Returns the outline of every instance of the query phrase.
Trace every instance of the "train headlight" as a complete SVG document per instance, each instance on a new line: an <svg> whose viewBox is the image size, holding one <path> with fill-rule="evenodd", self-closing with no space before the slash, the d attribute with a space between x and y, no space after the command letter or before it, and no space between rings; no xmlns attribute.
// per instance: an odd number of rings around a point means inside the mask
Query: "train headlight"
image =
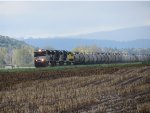
<svg viewBox="0 0 150 113"><path fill-rule="evenodd" d="M45 59L41 59L42 63L44 60Z"/></svg>
<svg viewBox="0 0 150 113"><path fill-rule="evenodd" d="M41 52L43 50L40 49L37 51Z"/></svg>
<svg viewBox="0 0 150 113"><path fill-rule="evenodd" d="M37 58L35 61L37 62Z"/></svg>

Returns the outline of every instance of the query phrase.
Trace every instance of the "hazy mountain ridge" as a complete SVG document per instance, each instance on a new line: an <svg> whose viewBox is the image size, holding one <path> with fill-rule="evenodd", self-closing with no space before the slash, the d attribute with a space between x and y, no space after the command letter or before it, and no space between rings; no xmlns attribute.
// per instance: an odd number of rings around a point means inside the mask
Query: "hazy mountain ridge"
<svg viewBox="0 0 150 113"><path fill-rule="evenodd" d="M111 31L96 32L88 34L78 36L81 38L93 38L98 39L96 38L103 40L105 39L110 40L125 41L132 41L136 39L150 39L150 26L140 26L142 27L138 27L124 28Z"/></svg>
<svg viewBox="0 0 150 113"><path fill-rule="evenodd" d="M96 40L88 39L63 39L59 38L55 39L50 39L46 38L48 39L26 39L25 42L33 46L43 48L48 47L52 47L56 49L62 49L71 50L76 47L78 46L85 45L97 45L98 47L102 47L119 48L150 48L150 39L142 39L130 41L124 42L115 41L105 40L98 40L94 39Z"/></svg>
<svg viewBox="0 0 150 113"><path fill-rule="evenodd" d="M96 46L101 47L120 48L150 48L150 26L143 26L141 27L127 28L111 31L98 32L81 35L76 36L64 37L59 38L61 37L49 38L51 37L45 38L39 38L35 39L35 38L24 39L25 42L33 46L42 48L49 47L49 46L54 48L57 49L62 49L71 50L76 47L82 45L98 45ZM114 41L117 40L119 41ZM137 40L134 40L135 39Z"/></svg>

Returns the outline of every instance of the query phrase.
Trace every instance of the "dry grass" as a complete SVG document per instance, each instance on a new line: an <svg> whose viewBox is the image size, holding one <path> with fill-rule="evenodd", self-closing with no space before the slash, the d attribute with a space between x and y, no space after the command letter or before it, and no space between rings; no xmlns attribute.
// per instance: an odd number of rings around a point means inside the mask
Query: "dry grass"
<svg viewBox="0 0 150 113"><path fill-rule="evenodd" d="M17 73L1 73L0 78L0 112L3 113L72 113L132 113L146 113L150 112L150 66L143 66L139 67L129 67L121 68L117 67L113 68L99 68L101 67L93 68L85 68L62 70L55 70L38 72L22 73L21 72Z"/></svg>

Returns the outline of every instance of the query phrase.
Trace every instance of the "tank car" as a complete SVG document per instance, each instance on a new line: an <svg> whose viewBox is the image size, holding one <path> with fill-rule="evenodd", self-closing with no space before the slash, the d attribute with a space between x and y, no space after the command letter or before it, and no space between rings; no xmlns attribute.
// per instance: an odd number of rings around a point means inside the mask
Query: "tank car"
<svg viewBox="0 0 150 113"><path fill-rule="evenodd" d="M85 64L89 64L90 62L90 58L89 54L84 53L84 60Z"/></svg>
<svg viewBox="0 0 150 113"><path fill-rule="evenodd" d="M75 52L74 57L74 64L83 64L84 62L84 57L83 53Z"/></svg>
<svg viewBox="0 0 150 113"><path fill-rule="evenodd" d="M93 64L96 64L98 60L98 59L95 53L92 53L93 60Z"/></svg>
<svg viewBox="0 0 150 113"><path fill-rule="evenodd" d="M99 53L95 53L95 54L97 58L97 63L100 64L102 59L101 54Z"/></svg>
<svg viewBox="0 0 150 113"><path fill-rule="evenodd" d="M104 53L100 53L101 61L101 63L105 63L105 57Z"/></svg>

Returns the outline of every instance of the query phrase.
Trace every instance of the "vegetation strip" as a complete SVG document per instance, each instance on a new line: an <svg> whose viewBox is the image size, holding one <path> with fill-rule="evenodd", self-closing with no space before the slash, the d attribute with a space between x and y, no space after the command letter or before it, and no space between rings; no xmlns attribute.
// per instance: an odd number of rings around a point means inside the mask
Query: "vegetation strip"
<svg viewBox="0 0 150 113"><path fill-rule="evenodd" d="M14 69L0 69L0 74L3 73L10 73L8 72L12 73L13 71L13 73L24 72L31 72L42 71L46 71L57 70L55 71L59 70L74 69L92 67L92 68L95 67L103 68L112 67L131 67L135 66L138 67L136 66L150 65L150 62L145 63L147 64L141 62L138 62L134 63L123 63L109 64L100 64L86 65L77 65L73 66L75 65L67 66L59 66L53 67L39 68L20 68L16 69L18 68Z"/></svg>

